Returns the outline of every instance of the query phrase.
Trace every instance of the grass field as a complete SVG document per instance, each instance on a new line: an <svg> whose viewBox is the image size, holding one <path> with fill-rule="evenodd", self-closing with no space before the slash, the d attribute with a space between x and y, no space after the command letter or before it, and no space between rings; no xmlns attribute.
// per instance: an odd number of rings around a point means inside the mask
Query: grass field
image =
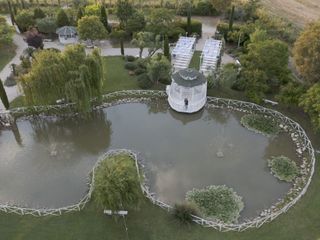
<svg viewBox="0 0 320 240"><path fill-rule="evenodd" d="M190 68L193 68L199 70L200 66L200 57L202 52L200 51L195 51L193 56L189 65Z"/></svg>
<svg viewBox="0 0 320 240"><path fill-rule="evenodd" d="M260 0L266 8L270 10L270 12L276 15L287 19L291 22L295 24L299 27L304 27L308 23L320 19L320 0Z"/></svg>
<svg viewBox="0 0 320 240"><path fill-rule="evenodd" d="M0 71L6 66L15 55L15 47L13 46L9 47L8 47L0 49Z"/></svg>

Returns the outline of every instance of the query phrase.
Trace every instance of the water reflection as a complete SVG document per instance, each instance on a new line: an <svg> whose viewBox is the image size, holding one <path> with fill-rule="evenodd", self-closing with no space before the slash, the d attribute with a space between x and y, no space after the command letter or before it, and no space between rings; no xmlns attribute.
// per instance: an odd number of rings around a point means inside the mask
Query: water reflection
<svg viewBox="0 0 320 240"><path fill-rule="evenodd" d="M99 155L105 151L116 148L129 148L140 152L145 158L147 173L151 188L161 200L171 203L183 201L187 191L195 187L200 188L213 184L225 184L235 189L244 199L246 207L241 216L246 217L254 216L258 211L269 206L285 194L291 184L281 183L272 176L266 166L266 159L273 155L283 154L296 159L293 146L288 135L284 134L277 138L271 139L247 130L241 126L239 122L241 114L225 110L205 109L195 114L189 115L181 114L169 109L166 102L157 101L145 103L122 104L96 112L92 119L88 120L77 118L34 118L17 122L23 145L19 146L11 132L2 130L0 137L0 202L13 202L38 207L59 207L77 202L86 191L86 177Z"/></svg>

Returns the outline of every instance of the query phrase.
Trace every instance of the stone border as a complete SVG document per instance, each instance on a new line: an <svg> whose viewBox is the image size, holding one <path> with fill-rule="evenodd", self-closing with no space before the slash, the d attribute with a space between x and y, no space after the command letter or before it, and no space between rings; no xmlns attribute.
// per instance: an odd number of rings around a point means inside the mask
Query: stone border
<svg viewBox="0 0 320 240"><path fill-rule="evenodd" d="M303 128L296 122L279 112L258 105L253 103L236 100L208 97L206 107L209 108L223 108L246 113L254 113L263 114L267 117L277 118L280 123L280 128L289 133L297 147L296 152L303 161L300 167L300 177L296 179L291 190L287 193L286 197L274 205L269 209L265 210L257 217L238 224L226 224L222 222L213 221L201 218L197 216L193 216L193 221L198 224L216 229L223 232L230 231L243 231L250 228L259 228L265 223L273 220L283 213L287 212L293 205L299 201L306 192L310 184L315 168L315 152L310 141ZM109 156L113 156L120 153L127 153L135 159L138 173L140 176L137 154L132 151L124 149L112 150L100 157L94 166L91 172L92 178L88 179L89 191L77 204L57 209L40 209L24 208L8 205L0 205L0 211L25 215L27 214L35 216L60 215L67 212L78 211L84 208L90 199L94 188L94 173L95 169L103 159ZM149 100L153 98L167 98L165 91L131 90L111 93L103 96L103 103L95 109L100 109L118 104L130 102L140 102L144 100ZM0 112L0 117L9 114L15 117L37 114L63 114L72 112L72 104L52 106L37 106L29 108L22 108L14 109L10 111ZM143 182L140 186L145 195L151 202L168 211L172 211L172 206L162 202L157 199L154 193L149 192L149 187ZM139 164L143 167L142 163Z"/></svg>

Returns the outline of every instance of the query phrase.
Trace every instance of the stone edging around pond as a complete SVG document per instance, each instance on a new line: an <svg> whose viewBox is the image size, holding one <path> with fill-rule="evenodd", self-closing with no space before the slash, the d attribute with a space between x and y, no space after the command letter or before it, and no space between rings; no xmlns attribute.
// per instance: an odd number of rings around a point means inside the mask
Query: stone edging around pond
<svg viewBox="0 0 320 240"><path fill-rule="evenodd" d="M315 165L315 152L309 139L302 127L296 122L277 111L265 108L253 103L236 100L208 97L206 107L209 108L223 108L248 113L254 113L263 114L267 117L272 117L278 119L280 123L280 128L289 133L292 139L297 147L296 152L303 161L300 167L300 173L301 177L295 180L293 186L287 194L285 198L280 200L269 209L265 210L257 217L238 224L226 224L219 222L204 219L197 216L193 216L193 221L198 224L216 229L220 231L243 231L250 228L259 228L265 223L273 220L281 214L286 212L305 194L313 176ZM77 204L57 209L35 209L6 205L0 205L0 211L25 215L27 214L36 216L57 215L68 212L79 211L89 202L94 186L94 170L102 160L109 156L121 153L127 153L135 159L138 173L139 175L138 158L137 154L130 150L122 149L118 150L112 150L100 157L87 178L89 187L88 192ZM143 90L130 90L111 93L103 96L103 104L95 108L99 109L123 103L127 103L145 101L155 98L165 98L167 94L163 91ZM25 116L35 114L46 114L50 113L57 114L66 109L70 109L70 105L46 106L40 106L29 108L12 109L9 113L15 116ZM143 182L141 187L145 195L149 199L155 204L169 211L173 210L171 206L158 200L154 194L149 192L148 186Z"/></svg>

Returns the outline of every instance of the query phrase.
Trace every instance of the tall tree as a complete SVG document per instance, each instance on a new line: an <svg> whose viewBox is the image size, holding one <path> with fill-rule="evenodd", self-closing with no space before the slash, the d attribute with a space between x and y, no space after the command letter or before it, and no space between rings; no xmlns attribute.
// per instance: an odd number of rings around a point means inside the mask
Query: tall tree
<svg viewBox="0 0 320 240"><path fill-rule="evenodd" d="M188 36L191 36L192 32L192 28L191 24L192 24L191 20L192 10L192 3L190 0L188 4L187 17L187 28Z"/></svg>
<svg viewBox="0 0 320 240"><path fill-rule="evenodd" d="M168 37L169 36L165 35L163 47L163 52L165 57L170 61L171 59L170 50Z"/></svg>
<svg viewBox="0 0 320 240"><path fill-rule="evenodd" d="M229 21L229 31L232 31L233 29L234 15L235 7L233 4L231 11Z"/></svg>
<svg viewBox="0 0 320 240"><path fill-rule="evenodd" d="M297 40L294 45L294 51L293 49L295 63L300 73L303 77L308 83L313 83L320 82L320 44L319 40L320 32L320 21L318 21L309 25L302 33Z"/></svg>
<svg viewBox="0 0 320 240"><path fill-rule="evenodd" d="M84 15L84 11L83 7L79 6L77 14L77 21L79 21Z"/></svg>
<svg viewBox="0 0 320 240"><path fill-rule="evenodd" d="M117 16L120 21L120 26L122 29L126 29L128 20L133 14L134 13L134 9L130 2L127 0L118 0L116 6L116 14Z"/></svg>
<svg viewBox="0 0 320 240"><path fill-rule="evenodd" d="M12 25L15 25L15 16L12 5L10 0L7 0L8 7L10 15L10 17Z"/></svg>
<svg viewBox="0 0 320 240"><path fill-rule="evenodd" d="M107 14L106 9L104 5L101 5L100 8L100 20L104 26L107 31L110 32L110 30L108 22Z"/></svg>
<svg viewBox="0 0 320 240"><path fill-rule="evenodd" d="M0 78L0 97L2 102L6 109L9 109L10 106L7 95L2 82Z"/></svg>
<svg viewBox="0 0 320 240"><path fill-rule="evenodd" d="M104 26L100 20L97 16L85 16L79 20L78 23L78 30L80 38L84 40L98 40L105 39L107 36L107 31Z"/></svg>
<svg viewBox="0 0 320 240"><path fill-rule="evenodd" d="M124 47L124 41L126 34L127 33L123 30L119 29L115 29L110 35L111 38L113 38L117 39L120 43L120 51L122 56L124 56L125 52Z"/></svg>
<svg viewBox="0 0 320 240"><path fill-rule="evenodd" d="M300 107L301 105L308 114L309 114L314 126L317 130L320 130L320 83L316 83L308 90L306 94L304 94L301 98Z"/></svg>
<svg viewBox="0 0 320 240"><path fill-rule="evenodd" d="M70 25L70 22L68 17L66 13L63 9L60 9L57 14L56 21L58 27L61 27Z"/></svg>

